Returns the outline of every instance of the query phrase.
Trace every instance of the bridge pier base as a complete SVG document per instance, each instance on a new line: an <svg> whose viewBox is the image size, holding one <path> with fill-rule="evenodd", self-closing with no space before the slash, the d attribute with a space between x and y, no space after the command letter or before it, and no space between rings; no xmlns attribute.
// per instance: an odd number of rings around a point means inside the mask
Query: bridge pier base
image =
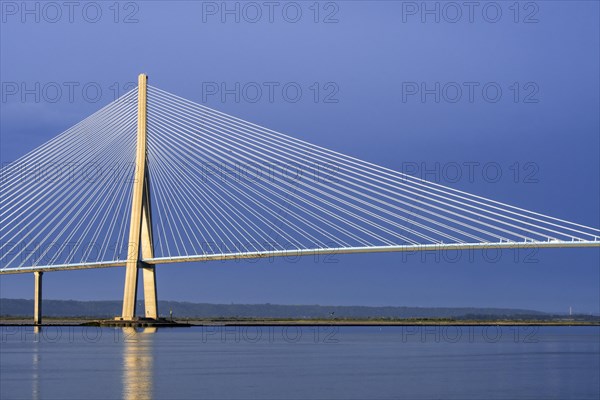
<svg viewBox="0 0 600 400"><path fill-rule="evenodd" d="M138 276L138 270L137 261L128 261L126 266L124 294L122 312L121 317L116 319L127 320L133 320L136 313L137 296Z"/></svg>
<svg viewBox="0 0 600 400"><path fill-rule="evenodd" d="M136 319L136 311L139 270L143 271L142 272L144 296L145 316L146 319L158 319L158 313L156 281L156 275L155 266L139 261L136 263L129 263L126 267L125 287L124 292L122 316L116 318L117 320L132 321Z"/></svg>
<svg viewBox="0 0 600 400"><path fill-rule="evenodd" d="M145 315L146 318L154 319L158 319L157 295L156 284L155 266L143 263L142 262L143 282L144 295Z"/></svg>
<svg viewBox="0 0 600 400"><path fill-rule="evenodd" d="M37 271L34 274L34 325L42 325L42 280L43 272Z"/></svg>

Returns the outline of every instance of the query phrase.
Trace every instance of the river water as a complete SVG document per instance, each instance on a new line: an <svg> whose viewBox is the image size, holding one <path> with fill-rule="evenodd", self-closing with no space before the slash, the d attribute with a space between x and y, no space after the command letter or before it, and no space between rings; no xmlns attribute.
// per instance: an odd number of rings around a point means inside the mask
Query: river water
<svg viewBox="0 0 600 400"><path fill-rule="evenodd" d="M37 332L31 327L2 326L0 330L0 399L332 399L600 399L600 327L512 327L508 326L462 327L431 326L427 327L209 327L146 329L140 330L116 328L46 327Z"/></svg>

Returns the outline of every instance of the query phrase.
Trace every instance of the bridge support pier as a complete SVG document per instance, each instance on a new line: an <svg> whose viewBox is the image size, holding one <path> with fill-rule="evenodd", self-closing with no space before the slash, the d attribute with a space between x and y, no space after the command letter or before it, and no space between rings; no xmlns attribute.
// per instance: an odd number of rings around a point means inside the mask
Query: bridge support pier
<svg viewBox="0 0 600 400"><path fill-rule="evenodd" d="M134 320L136 316L137 302L137 291L138 287L139 271L142 271L145 311L145 318L152 319L158 319L157 293L155 267L140 261L132 265L129 262L126 267L125 287L122 316L116 319L123 320Z"/></svg>
<svg viewBox="0 0 600 400"><path fill-rule="evenodd" d="M144 296L145 310L145 318L158 319L157 293L156 286L156 282L155 267L148 264L142 263L143 279Z"/></svg>
<svg viewBox="0 0 600 400"><path fill-rule="evenodd" d="M133 320L136 313L137 296L138 276L137 260L133 262L128 261L126 267L124 292L122 313L120 319L123 320Z"/></svg>
<svg viewBox="0 0 600 400"><path fill-rule="evenodd" d="M144 73L138 76L138 110L136 164L134 176L129 239L128 259L126 265L126 271L123 306L121 317L116 319L127 321L135 320L136 310L138 279L138 271L142 269L145 306L145 317L151 319L158 319L157 299L155 267L145 263L141 260L154 258L152 235L151 201L150 194L150 182L146 155L147 151L146 136L147 114L147 77Z"/></svg>
<svg viewBox="0 0 600 400"><path fill-rule="evenodd" d="M34 325L42 325L42 280L43 272L37 271L34 274Z"/></svg>

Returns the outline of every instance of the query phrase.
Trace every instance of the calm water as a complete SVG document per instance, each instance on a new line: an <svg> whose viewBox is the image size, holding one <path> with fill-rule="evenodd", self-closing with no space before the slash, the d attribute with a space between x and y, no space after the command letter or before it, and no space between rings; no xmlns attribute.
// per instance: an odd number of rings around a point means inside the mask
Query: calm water
<svg viewBox="0 0 600 400"><path fill-rule="evenodd" d="M600 327L486 327L326 327L182 328L138 331L106 328L50 327L34 334L33 328L0 327L0 399L199 399L399 399L471 398L532 399L600 399Z"/></svg>

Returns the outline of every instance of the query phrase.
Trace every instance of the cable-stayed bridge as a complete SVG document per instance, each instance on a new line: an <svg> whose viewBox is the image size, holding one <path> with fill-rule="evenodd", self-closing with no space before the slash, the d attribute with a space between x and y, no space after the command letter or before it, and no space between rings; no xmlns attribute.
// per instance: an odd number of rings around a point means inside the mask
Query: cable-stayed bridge
<svg viewBox="0 0 600 400"><path fill-rule="evenodd" d="M146 317L158 319L155 265L168 263L300 255L485 248L600 247L600 230L471 194L417 178L323 148L200 105L147 84L147 75L141 74L138 87L31 152L2 168L0 180L0 274L35 273L35 323L41 322L42 272L62 270L126 266L126 273L122 320L135 319L138 273L142 270Z"/></svg>

